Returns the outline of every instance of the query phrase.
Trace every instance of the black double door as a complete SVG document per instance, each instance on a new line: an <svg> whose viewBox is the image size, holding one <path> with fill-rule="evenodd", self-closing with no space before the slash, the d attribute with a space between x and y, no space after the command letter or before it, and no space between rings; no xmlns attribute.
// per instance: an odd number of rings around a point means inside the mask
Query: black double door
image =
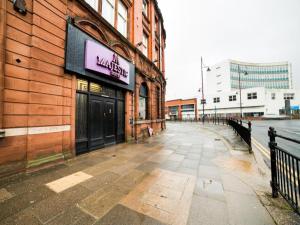
<svg viewBox="0 0 300 225"><path fill-rule="evenodd" d="M124 139L117 134L124 134L124 130L121 130L124 128L123 124L118 124L118 122L124 123L123 119L121 121L117 118L123 118L125 114L121 115L118 115L118 112L124 112L124 109L119 110L120 104L117 104L118 100L99 96L95 95L90 95L82 93L77 93L77 97L76 130L76 150L77 154L80 154L94 150L105 147L105 146L121 142L120 138ZM124 107L124 104L121 105Z"/></svg>

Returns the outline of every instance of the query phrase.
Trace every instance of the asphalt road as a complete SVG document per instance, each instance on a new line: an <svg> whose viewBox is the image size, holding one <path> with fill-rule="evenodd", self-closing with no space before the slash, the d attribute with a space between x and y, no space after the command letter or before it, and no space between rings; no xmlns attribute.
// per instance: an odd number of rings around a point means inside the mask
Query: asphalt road
<svg viewBox="0 0 300 225"><path fill-rule="evenodd" d="M295 139L300 140L300 120L268 120L266 121L252 121L252 137L254 138L261 144L266 148L269 149L268 146L269 137L268 136L268 130L270 126L274 127L277 132L277 134L291 138ZM289 141L283 140L279 138L276 138L279 147L283 147L282 148L299 157L300 157L300 144L293 143Z"/></svg>

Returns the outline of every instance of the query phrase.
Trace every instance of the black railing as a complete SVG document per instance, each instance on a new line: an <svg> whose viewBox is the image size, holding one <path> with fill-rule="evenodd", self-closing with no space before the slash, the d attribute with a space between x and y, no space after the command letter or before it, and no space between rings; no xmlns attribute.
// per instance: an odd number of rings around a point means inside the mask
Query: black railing
<svg viewBox="0 0 300 225"><path fill-rule="evenodd" d="M231 126L236 133L238 135L242 138L249 147L249 151L251 154L252 150L251 135L251 124L250 120L247 124L248 124L248 127L243 126L243 121L241 120L227 119L226 121L229 126Z"/></svg>
<svg viewBox="0 0 300 225"><path fill-rule="evenodd" d="M297 213L300 214L300 209L299 205L300 199L300 175L299 171L300 165L300 158L290 153L284 149L278 146L276 142L276 137L295 143L300 144L299 140L292 139L284 136L278 135L274 128L270 126L268 133L270 140L269 145L270 149L271 161L271 180L272 194L273 198L278 197L278 193L280 193Z"/></svg>

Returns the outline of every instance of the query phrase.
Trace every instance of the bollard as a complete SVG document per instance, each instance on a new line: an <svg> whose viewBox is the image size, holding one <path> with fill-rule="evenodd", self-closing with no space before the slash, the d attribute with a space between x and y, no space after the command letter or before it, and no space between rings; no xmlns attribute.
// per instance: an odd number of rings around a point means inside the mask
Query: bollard
<svg viewBox="0 0 300 225"><path fill-rule="evenodd" d="M250 140L248 141L250 142L249 149L249 153L252 153L252 144L251 135L252 129L252 125L251 121L248 121L248 125L249 137Z"/></svg>
<svg viewBox="0 0 300 225"><path fill-rule="evenodd" d="M272 189L272 197L274 198L278 197L278 185L277 181L276 158L276 150L275 148L277 145L275 138L276 136L276 132L274 128L272 127L270 127L268 133L269 138L270 136L269 148L270 148L271 166L271 180L270 184Z"/></svg>

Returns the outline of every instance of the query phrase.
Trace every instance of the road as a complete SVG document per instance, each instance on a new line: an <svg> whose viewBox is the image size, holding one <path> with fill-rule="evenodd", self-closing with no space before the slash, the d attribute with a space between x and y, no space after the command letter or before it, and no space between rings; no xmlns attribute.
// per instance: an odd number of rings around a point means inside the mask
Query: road
<svg viewBox="0 0 300 225"><path fill-rule="evenodd" d="M300 120L268 120L266 121L252 121L252 137L254 138L261 144L266 148L268 149L268 143L269 139L268 134L268 130L270 126L274 127L277 132L277 134L291 138L295 139L300 140ZM290 142L279 138L275 138L279 146L293 154L299 157L300 157L300 145L295 143Z"/></svg>

